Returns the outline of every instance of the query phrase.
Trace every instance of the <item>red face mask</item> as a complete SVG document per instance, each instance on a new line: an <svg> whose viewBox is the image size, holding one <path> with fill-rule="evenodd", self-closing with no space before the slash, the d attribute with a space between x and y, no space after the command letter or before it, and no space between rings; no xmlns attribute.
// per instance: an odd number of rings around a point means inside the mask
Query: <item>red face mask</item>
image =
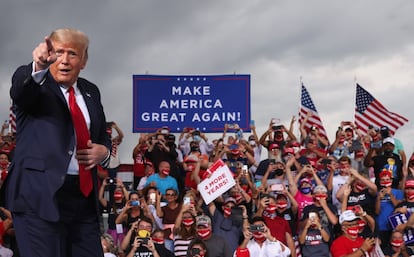
<svg viewBox="0 0 414 257"><path fill-rule="evenodd" d="M242 185L241 187L246 193L248 189L248 185Z"/></svg>
<svg viewBox="0 0 414 257"><path fill-rule="evenodd" d="M121 192L115 192L114 195L114 200L117 201L122 200L123 196Z"/></svg>
<svg viewBox="0 0 414 257"><path fill-rule="evenodd" d="M362 183L356 183L355 186L356 189L360 191L362 191L366 189L366 185Z"/></svg>
<svg viewBox="0 0 414 257"><path fill-rule="evenodd" d="M276 211L277 205L275 204L267 204L269 205L265 208L266 212L270 213L274 213Z"/></svg>
<svg viewBox="0 0 414 257"><path fill-rule="evenodd" d="M239 193L234 194L233 196L236 200L237 203L240 203L242 199L242 195Z"/></svg>
<svg viewBox="0 0 414 257"><path fill-rule="evenodd" d="M254 232L253 235L254 240L260 242L264 242L266 239L265 235L263 233L259 232Z"/></svg>
<svg viewBox="0 0 414 257"><path fill-rule="evenodd" d="M240 155L240 151L238 150L231 150L231 153L235 156L239 156Z"/></svg>
<svg viewBox="0 0 414 257"><path fill-rule="evenodd" d="M346 229L348 235L352 237L357 237L359 232L359 226L357 225L355 226L351 226Z"/></svg>
<svg viewBox="0 0 414 257"><path fill-rule="evenodd" d="M392 241L390 242L392 246L397 247L401 247L403 245L404 241L405 240L400 239L402 240L398 239L392 239L394 240L390 240Z"/></svg>
<svg viewBox="0 0 414 257"><path fill-rule="evenodd" d="M327 199L327 195L325 194L315 194L315 196L314 196L316 200Z"/></svg>
<svg viewBox="0 0 414 257"><path fill-rule="evenodd" d="M161 172L163 174L166 176L168 176L170 172L170 169L162 169Z"/></svg>
<svg viewBox="0 0 414 257"><path fill-rule="evenodd" d="M185 227L189 227L193 225L194 224L194 220L191 218L187 218L189 219L184 219L183 218L182 223Z"/></svg>
<svg viewBox="0 0 414 257"><path fill-rule="evenodd" d="M357 221L359 229L359 233L363 231L367 223L366 222L366 221L360 219L360 220Z"/></svg>
<svg viewBox="0 0 414 257"><path fill-rule="evenodd" d="M229 207L224 207L224 217L228 218L229 217L231 216L231 208Z"/></svg>
<svg viewBox="0 0 414 257"><path fill-rule="evenodd" d="M410 192L406 194L408 199L409 200L413 200L414 198L414 192Z"/></svg>
<svg viewBox="0 0 414 257"><path fill-rule="evenodd" d="M212 232L210 228L205 228L203 229L198 229L197 232L198 236L203 240L208 239Z"/></svg>
<svg viewBox="0 0 414 257"><path fill-rule="evenodd" d="M282 209L287 208L288 204L288 202L283 200L279 200L276 205L276 206L278 209Z"/></svg>
<svg viewBox="0 0 414 257"><path fill-rule="evenodd" d="M164 244L164 239L154 238L151 239L155 242L153 243L160 244Z"/></svg>
<svg viewBox="0 0 414 257"><path fill-rule="evenodd" d="M392 183L392 181L382 181L384 182L380 182L380 186L385 187L391 187Z"/></svg>

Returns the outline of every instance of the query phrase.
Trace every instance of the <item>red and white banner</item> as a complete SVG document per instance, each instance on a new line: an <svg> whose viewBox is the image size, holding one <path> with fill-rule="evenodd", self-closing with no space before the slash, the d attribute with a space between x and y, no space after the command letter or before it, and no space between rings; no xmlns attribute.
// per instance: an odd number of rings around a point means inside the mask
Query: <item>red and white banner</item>
<svg viewBox="0 0 414 257"><path fill-rule="evenodd" d="M212 173L211 176L202 181L197 187L206 204L208 204L220 196L227 191L236 184L234 179L232 173L228 167L222 160L218 160L208 169Z"/></svg>

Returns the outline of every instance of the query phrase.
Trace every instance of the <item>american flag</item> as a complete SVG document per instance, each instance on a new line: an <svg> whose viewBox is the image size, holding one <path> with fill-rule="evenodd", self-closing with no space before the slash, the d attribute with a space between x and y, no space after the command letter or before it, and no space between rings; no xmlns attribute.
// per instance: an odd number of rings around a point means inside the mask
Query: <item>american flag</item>
<svg viewBox="0 0 414 257"><path fill-rule="evenodd" d="M328 139L327 133L326 132L319 115L313 102L307 90L303 84L302 82L301 95L301 107L299 113L299 124L303 124L302 123L308 114L309 113L311 114L310 115L305 125L305 128L309 129L313 126L317 127L318 128L320 133L327 139Z"/></svg>
<svg viewBox="0 0 414 257"><path fill-rule="evenodd" d="M388 126L389 130L391 134L395 134L396 130L400 127L404 125L409 120L404 117L398 114L389 111L377 100L368 92L364 89L358 84L356 84L356 97L355 120L355 124L361 131L365 133L369 130L369 126L379 127L384 126Z"/></svg>
<svg viewBox="0 0 414 257"><path fill-rule="evenodd" d="M16 131L16 116L14 111L14 107L12 103L10 104L9 113L9 131L7 132L11 133L15 133Z"/></svg>

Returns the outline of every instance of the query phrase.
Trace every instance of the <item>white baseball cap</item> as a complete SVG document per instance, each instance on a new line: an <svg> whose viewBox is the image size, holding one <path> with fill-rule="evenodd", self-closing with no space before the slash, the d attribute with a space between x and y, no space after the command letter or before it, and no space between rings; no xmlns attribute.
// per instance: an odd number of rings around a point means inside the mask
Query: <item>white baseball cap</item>
<svg viewBox="0 0 414 257"><path fill-rule="evenodd" d="M359 217L355 215L355 213L351 210L345 210L344 213L343 211L339 217L339 223L342 224L344 222L352 221L358 219L359 219Z"/></svg>
<svg viewBox="0 0 414 257"><path fill-rule="evenodd" d="M388 137L383 140L383 144L387 143L391 143L391 144L395 145L395 141L392 137Z"/></svg>

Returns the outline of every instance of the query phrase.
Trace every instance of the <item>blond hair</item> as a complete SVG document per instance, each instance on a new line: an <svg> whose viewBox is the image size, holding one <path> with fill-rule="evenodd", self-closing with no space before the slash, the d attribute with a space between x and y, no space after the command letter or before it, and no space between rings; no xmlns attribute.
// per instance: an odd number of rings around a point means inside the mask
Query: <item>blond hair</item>
<svg viewBox="0 0 414 257"><path fill-rule="evenodd" d="M88 53L89 39L87 35L83 32L79 30L70 28L60 28L62 29L57 29L53 31L52 32L49 37L50 37L51 41L62 42L69 42L77 44L81 46L84 50L84 57L83 55L85 62L88 58Z"/></svg>

